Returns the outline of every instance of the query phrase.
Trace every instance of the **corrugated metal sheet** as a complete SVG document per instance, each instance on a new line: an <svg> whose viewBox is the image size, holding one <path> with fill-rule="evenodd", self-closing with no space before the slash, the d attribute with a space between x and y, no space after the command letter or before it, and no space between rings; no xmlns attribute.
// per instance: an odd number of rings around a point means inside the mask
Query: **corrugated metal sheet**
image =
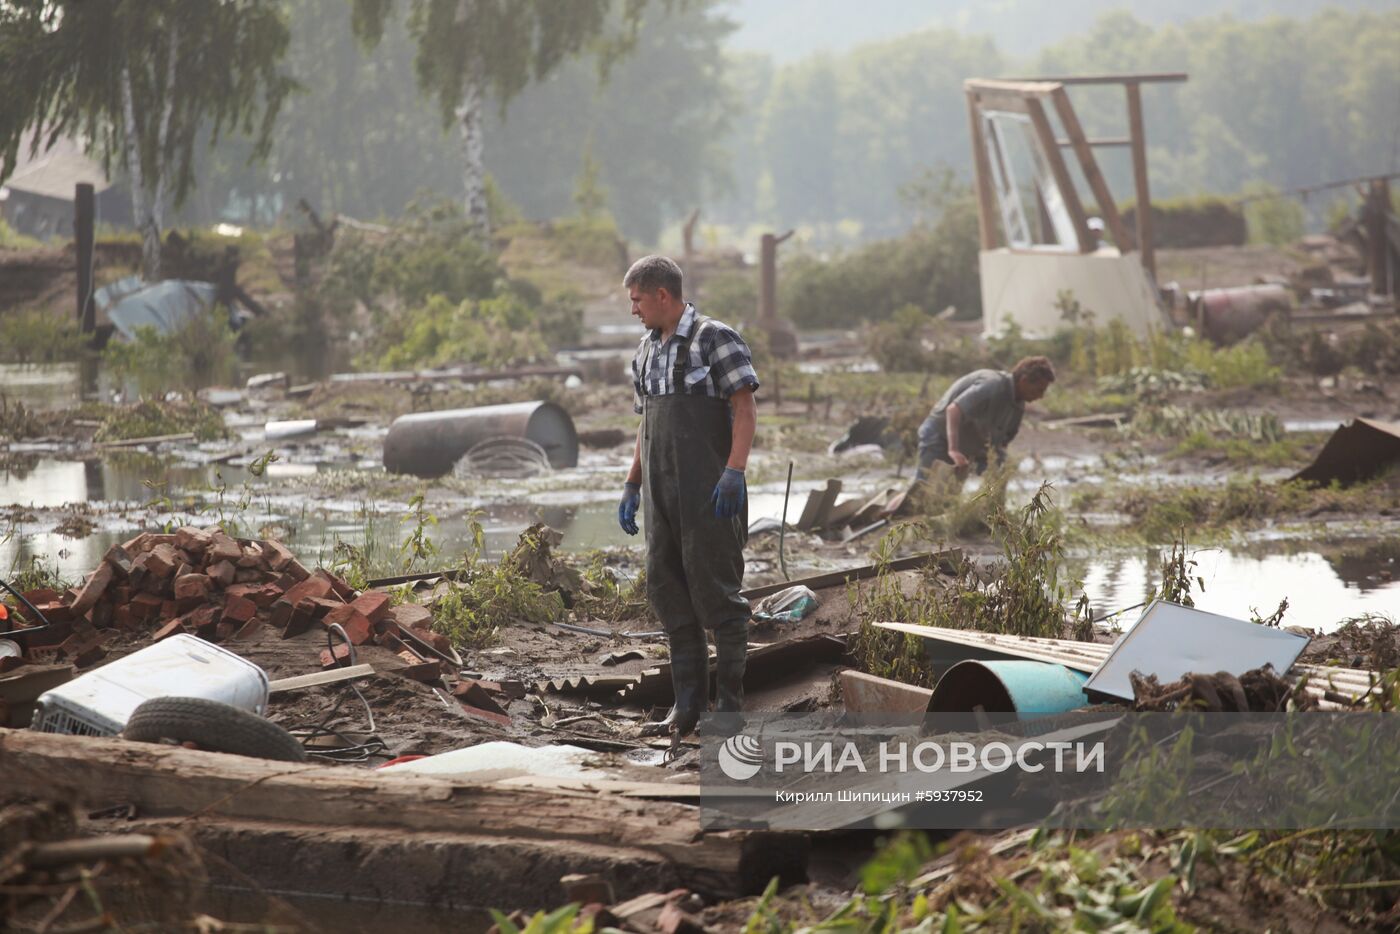
<svg viewBox="0 0 1400 934"><path fill-rule="evenodd" d="M953 646L964 646L1007 656L1049 662L1091 673L1107 658L1114 646L1106 644L994 634L971 630L961 630L891 622L876 622L875 626L891 631L906 633ZM1333 709L1347 706L1324 697L1329 690L1354 700L1363 697L1372 690L1375 674L1366 670L1295 664L1290 671L1291 675L1308 677L1307 692L1317 697L1324 708Z"/></svg>

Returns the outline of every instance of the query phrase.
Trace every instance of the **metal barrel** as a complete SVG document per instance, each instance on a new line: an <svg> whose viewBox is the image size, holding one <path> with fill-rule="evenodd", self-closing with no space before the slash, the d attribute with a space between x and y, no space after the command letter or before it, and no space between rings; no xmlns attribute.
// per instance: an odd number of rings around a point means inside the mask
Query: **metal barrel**
<svg viewBox="0 0 1400 934"><path fill-rule="evenodd" d="M527 438L545 450L552 468L559 469L577 466L579 445L576 429L567 411L552 402L536 401L443 411L418 413L402 416L392 423L383 445L383 464L389 472L434 478L446 475L467 451L484 440L499 437Z"/></svg>
<svg viewBox="0 0 1400 934"><path fill-rule="evenodd" d="M1060 665L1027 660L968 661L951 666L940 679L929 700L928 712L971 712L979 710L989 713L1013 713L1023 717L1066 712L1090 705L1082 689L1088 676Z"/></svg>

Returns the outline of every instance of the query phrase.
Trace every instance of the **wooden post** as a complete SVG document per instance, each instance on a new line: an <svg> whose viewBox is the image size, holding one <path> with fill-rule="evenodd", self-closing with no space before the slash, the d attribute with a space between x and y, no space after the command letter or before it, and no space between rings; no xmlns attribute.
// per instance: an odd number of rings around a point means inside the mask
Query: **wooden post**
<svg viewBox="0 0 1400 934"><path fill-rule="evenodd" d="M1156 277L1155 253L1152 235L1151 204L1148 177L1140 85L1137 81L1128 81L1126 86L1129 126L1136 193L1136 219L1137 237L1142 263L1155 284Z"/></svg>
<svg viewBox="0 0 1400 934"><path fill-rule="evenodd" d="M1387 234L1386 221L1390 200L1388 180L1382 179L1373 179L1370 184L1366 213L1366 232L1368 247L1368 270L1370 278L1370 293L1377 295L1394 295L1394 290L1388 262L1390 250Z"/></svg>
<svg viewBox="0 0 1400 934"><path fill-rule="evenodd" d="M1098 204L1098 208L1121 254L1133 250L1134 244L1118 211L1111 192L1099 168L1092 152L1091 143L1085 136L1082 126L1064 88L1060 87L1053 92L1051 98L1087 181Z"/></svg>
<svg viewBox="0 0 1400 934"><path fill-rule="evenodd" d="M1044 156L1050 167L1053 178L1060 191L1062 202L1071 220L1080 253L1092 253L1096 247L1095 239L1087 228L1087 219L1076 189L1055 139L1040 99L1030 97L1027 101L1027 110ZM1042 232L1042 239L1047 239Z"/></svg>
<svg viewBox="0 0 1400 934"><path fill-rule="evenodd" d="M75 219L74 223L77 271L77 315L80 333L91 334L95 331L95 305L93 299L94 234L95 212L95 190L93 185L88 183L77 183L75 194Z"/></svg>
<svg viewBox="0 0 1400 934"><path fill-rule="evenodd" d="M778 245L790 238L796 231L790 230L779 237L770 233L761 234L760 249L760 285L758 311L759 325L769 337L770 349L777 357L784 358L795 356L797 349L795 332L778 320L776 293L776 258Z"/></svg>
<svg viewBox="0 0 1400 934"><path fill-rule="evenodd" d="M974 173L977 198L981 250L996 249L995 219L990 165L983 135L977 95L969 89L966 93L974 160Z"/></svg>
<svg viewBox="0 0 1400 934"><path fill-rule="evenodd" d="M761 236L760 251L760 270L759 319L767 329L776 319L776 258L777 240L774 234L766 233Z"/></svg>

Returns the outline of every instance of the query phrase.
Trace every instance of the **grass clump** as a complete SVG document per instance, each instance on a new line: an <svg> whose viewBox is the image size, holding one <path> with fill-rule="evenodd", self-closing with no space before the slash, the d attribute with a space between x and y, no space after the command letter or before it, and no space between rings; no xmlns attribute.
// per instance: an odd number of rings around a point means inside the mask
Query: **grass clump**
<svg viewBox="0 0 1400 934"><path fill-rule="evenodd" d="M965 558L952 562L951 574L925 574L911 593L904 590L896 578L882 573L870 588L852 590L852 615L861 622L852 650L862 670L876 675L932 687L932 676L919 638L878 629L873 622L888 621L1034 637L1091 639L1092 619L1087 597L1074 597L1080 583L1064 578L1065 544L1062 516L1053 505L1048 484L1041 487L1026 506L1014 511L998 505L986 514L992 537L1002 549L1001 560L983 572ZM877 550L877 563L886 563L900 544L911 539L932 540L922 520L904 524L885 538Z"/></svg>
<svg viewBox="0 0 1400 934"><path fill-rule="evenodd" d="M98 442L105 442L188 433L193 433L197 441L203 442L221 440L229 436L222 418L216 410L196 402L169 402L154 400L144 400L134 405L114 408L106 417L93 439Z"/></svg>
<svg viewBox="0 0 1400 934"><path fill-rule="evenodd" d="M54 313L50 311L36 308L10 312L0 316L0 362L27 364L51 363L78 359L85 343L71 315Z"/></svg>
<svg viewBox="0 0 1400 934"><path fill-rule="evenodd" d="M44 432L46 422L41 416L18 400L11 401L7 395L0 391L0 438L19 440L37 436Z"/></svg>
<svg viewBox="0 0 1400 934"><path fill-rule="evenodd" d="M103 360L119 379L133 381L141 395L159 396L173 388L190 390L228 383L234 376L237 364L236 341L224 309L217 307L191 316L175 331L165 334L150 326L139 327L132 341L113 341L103 350Z"/></svg>

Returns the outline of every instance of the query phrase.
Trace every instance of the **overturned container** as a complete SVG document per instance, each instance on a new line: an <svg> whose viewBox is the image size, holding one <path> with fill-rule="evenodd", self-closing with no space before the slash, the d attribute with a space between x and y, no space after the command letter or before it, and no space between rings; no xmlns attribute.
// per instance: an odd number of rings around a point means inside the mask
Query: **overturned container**
<svg viewBox="0 0 1400 934"><path fill-rule="evenodd" d="M576 429L567 411L552 402L534 401L446 411L418 413L402 416L392 423L384 442L382 463L389 472L432 478L446 476L466 453L481 442L495 438L525 438L543 449L554 470L577 466L579 445Z"/></svg>
<svg viewBox="0 0 1400 934"><path fill-rule="evenodd" d="M968 661L951 666L933 689L927 709L930 713L965 713L969 712L1014 713L1020 718L1066 712L1090 705L1082 689L1088 675L1060 665L1028 660Z"/></svg>

